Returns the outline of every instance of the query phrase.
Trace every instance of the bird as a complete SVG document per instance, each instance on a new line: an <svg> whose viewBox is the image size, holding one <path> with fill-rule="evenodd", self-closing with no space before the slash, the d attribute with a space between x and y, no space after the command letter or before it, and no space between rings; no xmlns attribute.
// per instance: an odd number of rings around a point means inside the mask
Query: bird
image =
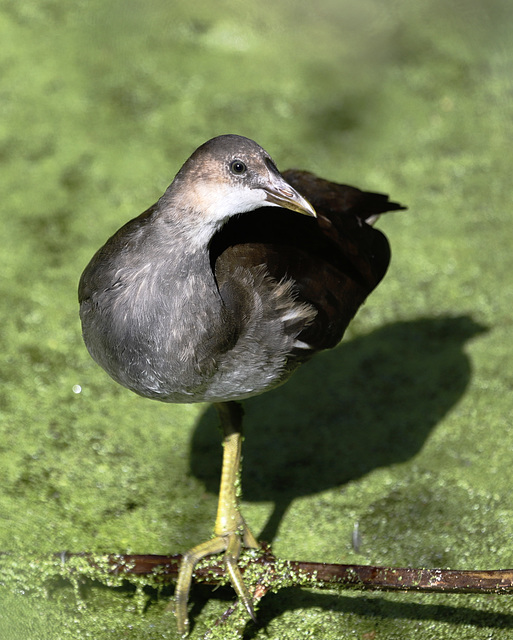
<svg viewBox="0 0 513 640"><path fill-rule="evenodd" d="M406 208L383 195L326 180L304 170L290 170L280 173L270 155L252 139L230 133L210 139L193 152L159 200L145 212L123 225L94 255L79 278L79 301L83 340L91 356L116 382L144 397L168 403L212 402L216 407L223 432L223 460L214 536L183 554L175 592L175 610L178 632L185 637L189 631L188 602L194 568L206 556L222 553L226 572L236 593L251 618L255 619L253 601L237 563L243 548L259 548L259 543L241 513L238 487L241 462L243 412L240 401L279 386L316 353L336 346L360 306L383 278L390 263L390 247L386 236L373 226L380 214Z"/></svg>

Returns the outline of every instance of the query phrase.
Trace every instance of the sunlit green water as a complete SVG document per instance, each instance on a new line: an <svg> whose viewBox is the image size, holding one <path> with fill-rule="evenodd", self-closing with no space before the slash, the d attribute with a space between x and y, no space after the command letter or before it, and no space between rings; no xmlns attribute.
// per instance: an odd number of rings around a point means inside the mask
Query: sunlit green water
<svg viewBox="0 0 513 640"><path fill-rule="evenodd" d="M253 137L273 155L279 167L299 166L336 180L388 193L410 207L379 222L392 244L393 262L385 281L360 312L341 347L314 360L283 388L246 403L245 516L256 532L264 531L278 556L319 561L466 568L512 567L511 429L513 353L510 336L513 304L511 194L513 123L513 6L510 2L323 0L317 2L199 3L4 0L0 5L0 181L2 232L0 286L0 432L0 549L12 553L2 560L0 636L14 639L107 638L176 638L173 616L165 613L168 596L148 602L143 592L90 583L78 593L71 581L45 580L41 566L25 566L23 554L44 558L56 551L178 553L209 536L215 516L217 476L221 452L213 413L204 406L164 406L135 397L112 382L90 359L81 341L76 298L77 278L93 253L117 227L155 202L194 147L216 134L231 132ZM288 590L263 600L258 615L262 627L248 627L247 639L342 638L513 638L513 606L508 598L349 594ZM200 638L227 606L230 593L198 590L193 599L194 638ZM355 521L363 540L358 553L350 546Z"/></svg>

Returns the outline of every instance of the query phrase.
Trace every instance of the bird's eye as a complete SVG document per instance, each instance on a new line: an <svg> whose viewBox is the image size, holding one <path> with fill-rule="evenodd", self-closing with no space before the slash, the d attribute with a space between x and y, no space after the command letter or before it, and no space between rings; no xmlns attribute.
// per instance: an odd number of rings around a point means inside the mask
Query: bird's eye
<svg viewBox="0 0 513 640"><path fill-rule="evenodd" d="M230 164L230 168L231 172L235 174L240 175L245 173L247 169L245 163L239 160L233 160Z"/></svg>

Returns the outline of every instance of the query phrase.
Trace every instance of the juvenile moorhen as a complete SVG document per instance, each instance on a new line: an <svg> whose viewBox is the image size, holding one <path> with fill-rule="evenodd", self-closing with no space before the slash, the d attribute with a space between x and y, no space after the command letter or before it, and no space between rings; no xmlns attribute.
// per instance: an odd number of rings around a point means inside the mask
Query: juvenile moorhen
<svg viewBox="0 0 513 640"><path fill-rule="evenodd" d="M353 187L332 183L302 171L288 171L281 175L267 152L253 141L237 135L222 135L204 143L187 160L159 201L138 217L127 223L96 253L82 274L78 290L84 342L93 358L114 380L144 397L172 403L215 402L224 432L223 466L214 538L195 547L184 555L176 588L176 616L180 634L188 632L187 604L194 566L205 556L224 552L224 560L232 585L253 619L252 598L239 572L238 561L242 546L255 548L259 545L240 513L237 487L240 468L242 411L238 401L274 388L287 380L294 370L318 351L336 346L356 311L385 275L391 257L387 237L371 226L380 213L404 208L381 194L367 193Z"/></svg>

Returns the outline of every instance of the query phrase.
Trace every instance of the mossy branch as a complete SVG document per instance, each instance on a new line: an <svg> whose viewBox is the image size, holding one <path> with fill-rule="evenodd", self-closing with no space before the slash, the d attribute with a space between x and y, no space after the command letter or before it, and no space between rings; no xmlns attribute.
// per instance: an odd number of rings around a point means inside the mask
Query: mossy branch
<svg viewBox="0 0 513 640"><path fill-rule="evenodd" d="M502 594L513 593L513 569L497 570L461 570L397 568L362 565L349 565L278 560L266 549L244 551L239 564L245 582L250 590L255 605L270 591L277 591L285 587L298 587L390 591L405 591L455 593L487 593ZM46 594L56 576L70 580L76 593L77 601L82 603L81 586L86 580L98 581L112 587L121 586L126 579L137 586L136 596L140 610L144 610L145 602L144 588L148 586L159 587L177 578L182 555L155 555L63 553L45 557L23 554L2 553L0 557L0 573L6 584L11 584L24 591L33 590ZM247 624L247 615L244 608L234 605L229 607L205 636L203 640L241 638L240 630ZM227 583L223 562L213 555L199 563L194 572L194 581L214 585ZM228 637L228 621L234 633ZM37 573L42 580L33 580Z"/></svg>
<svg viewBox="0 0 513 640"><path fill-rule="evenodd" d="M277 560L269 551L245 553L241 563L241 572L248 579L248 583L265 584L267 590L276 590L284 586L301 586L363 590L462 593L489 593L502 594L513 593L513 569L488 570L419 569L407 567L398 568L349 564L338 564ZM82 553L78 554L61 554L61 559L65 562L67 558L80 557L93 567L101 567L111 575L122 576L151 576L162 582L176 580L182 556L115 554L104 556ZM196 582L216 585L225 582L225 572L223 564L215 559L208 559L196 567L194 578Z"/></svg>

